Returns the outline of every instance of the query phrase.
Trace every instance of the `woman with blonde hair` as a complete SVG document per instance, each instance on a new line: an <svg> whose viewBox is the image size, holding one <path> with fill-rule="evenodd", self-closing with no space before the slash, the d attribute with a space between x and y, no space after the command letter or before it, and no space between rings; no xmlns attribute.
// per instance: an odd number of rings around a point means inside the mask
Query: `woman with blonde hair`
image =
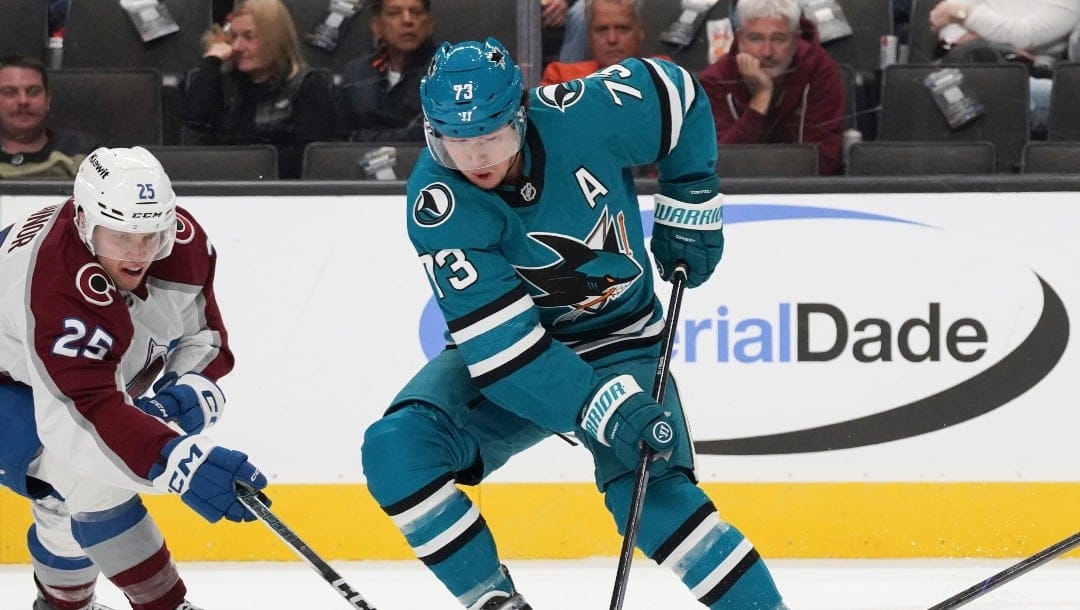
<svg viewBox="0 0 1080 610"><path fill-rule="evenodd" d="M185 127L185 143L243 144L268 143L277 147L279 155L279 173L281 178L299 178L303 151L308 142L333 139L334 123L332 85L327 73L310 69L302 59L298 35L289 11L280 0L243 0L237 4L227 27L215 27L204 36L205 54L198 67L190 77L184 94L183 115Z"/></svg>

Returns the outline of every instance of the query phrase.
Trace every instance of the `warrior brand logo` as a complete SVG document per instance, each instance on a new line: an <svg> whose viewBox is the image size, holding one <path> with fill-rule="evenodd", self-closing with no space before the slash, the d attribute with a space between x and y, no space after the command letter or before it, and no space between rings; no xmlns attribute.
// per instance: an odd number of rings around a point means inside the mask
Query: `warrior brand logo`
<svg viewBox="0 0 1080 610"><path fill-rule="evenodd" d="M33 239L46 225L51 217L57 206L49 206L31 214L13 237L12 242L7 251L10 253L16 248L30 243ZM2 232L6 235L10 227Z"/></svg>
<svg viewBox="0 0 1080 610"><path fill-rule="evenodd" d="M575 104L583 98L584 90L584 86L582 79L573 81L544 86L536 89L536 95L538 100L545 105L563 112L568 108Z"/></svg>
<svg viewBox="0 0 1080 610"><path fill-rule="evenodd" d="M114 302L114 296L116 289L103 267L96 263L87 263L77 271L75 280L78 291L86 301L92 304L104 307L110 305Z"/></svg>
<svg viewBox="0 0 1080 610"><path fill-rule="evenodd" d="M455 200L452 191L445 183L432 183L421 190L413 204L413 220L421 227L435 227L446 221L453 213Z"/></svg>
<svg viewBox="0 0 1080 610"><path fill-rule="evenodd" d="M659 421L652 426L651 431L651 435L656 442L661 445L665 445L671 442L674 438L674 431L667 421Z"/></svg>
<svg viewBox="0 0 1080 610"><path fill-rule="evenodd" d="M107 178L110 174L109 170L101 165L96 154L92 154L89 158L89 161L91 165L102 179Z"/></svg>
<svg viewBox="0 0 1080 610"><path fill-rule="evenodd" d="M582 426L584 430L603 444L607 445L606 430L607 425L615 410L632 395L641 391L634 378L628 375L622 375L608 382L597 391L582 418Z"/></svg>

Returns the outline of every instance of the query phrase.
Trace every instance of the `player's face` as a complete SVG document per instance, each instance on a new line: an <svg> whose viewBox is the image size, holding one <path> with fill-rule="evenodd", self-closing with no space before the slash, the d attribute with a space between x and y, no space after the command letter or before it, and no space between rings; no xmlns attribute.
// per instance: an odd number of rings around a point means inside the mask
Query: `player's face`
<svg viewBox="0 0 1080 610"><path fill-rule="evenodd" d="M40 75L35 69L14 66L0 68L0 137L6 139L31 140L42 134L45 128L45 119L48 113L51 97L45 88Z"/></svg>
<svg viewBox="0 0 1080 610"><path fill-rule="evenodd" d="M640 56L644 38L644 26L635 20L632 5L626 2L597 1L592 4L592 17L589 23L588 43L593 59L597 60L601 68L612 65L630 57Z"/></svg>
<svg viewBox="0 0 1080 610"><path fill-rule="evenodd" d="M462 171L463 175L474 185L485 190L493 189L502 183L511 181L520 171L521 162L520 155L516 154L511 157L494 165L481 169Z"/></svg>
<svg viewBox="0 0 1080 610"><path fill-rule="evenodd" d="M521 137L515 123L508 123L503 127L489 134L468 138L440 137L431 142L434 148L433 153L437 155L443 165L463 172L495 168L515 155L521 146Z"/></svg>
<svg viewBox="0 0 1080 610"><path fill-rule="evenodd" d="M763 71L774 80L788 71L798 48L798 34L789 28L786 20L781 18L756 18L750 20L739 28L737 38L740 50L758 58Z"/></svg>
<svg viewBox="0 0 1080 610"><path fill-rule="evenodd" d="M372 17L371 28L376 39L385 43L391 52L412 53L432 34L433 20L420 0L384 0L381 12Z"/></svg>
<svg viewBox="0 0 1080 610"><path fill-rule="evenodd" d="M232 39L233 54L232 58L238 70L246 74L255 82L261 82L270 76L269 63L265 58L261 48L258 34L253 15L243 14L236 17L231 21L230 32Z"/></svg>
<svg viewBox="0 0 1080 610"><path fill-rule="evenodd" d="M164 231L141 233L129 233L98 226L93 229L92 241L97 259L120 289L129 291L137 288L145 276L152 262L161 251L164 240L169 238Z"/></svg>

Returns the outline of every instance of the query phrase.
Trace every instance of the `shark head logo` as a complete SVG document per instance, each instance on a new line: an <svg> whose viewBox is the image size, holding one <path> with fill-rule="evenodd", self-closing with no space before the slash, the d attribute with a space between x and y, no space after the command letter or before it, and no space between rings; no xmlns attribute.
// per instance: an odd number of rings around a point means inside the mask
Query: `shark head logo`
<svg viewBox="0 0 1080 610"><path fill-rule="evenodd" d="M627 237L622 228L625 224L621 214L613 222L606 208L585 241L564 235L534 232L528 236L543 245L557 255L557 261L543 267L533 268L517 268L517 273L540 293L532 298L538 307L567 308L566 312L555 323L569 322L582 315L595 313L601 310L611 301L615 299L642 275L642 269L626 249Z"/></svg>
<svg viewBox="0 0 1080 610"><path fill-rule="evenodd" d="M536 90L536 94L539 101L545 105L556 109L562 112L582 99L583 93L583 82L580 80L573 81L540 87Z"/></svg>

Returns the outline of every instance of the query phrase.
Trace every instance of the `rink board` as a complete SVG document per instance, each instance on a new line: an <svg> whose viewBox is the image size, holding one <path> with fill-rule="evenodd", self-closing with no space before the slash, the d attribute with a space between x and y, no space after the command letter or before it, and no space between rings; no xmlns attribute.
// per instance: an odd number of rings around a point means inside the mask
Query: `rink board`
<svg viewBox="0 0 1080 610"><path fill-rule="evenodd" d="M725 216L728 250L712 282L687 293L671 365L698 443L698 475L725 517L746 531L766 554L788 557L987 557L1024 555L1071 533L1080 486L1074 446L1080 383L1069 323L1080 300L1080 246L1074 236L1080 217L1076 193L897 194L740 196L728 198ZM410 553L366 494L358 456L363 433L415 369L439 349L442 326L422 269L404 235L404 197L288 197L185 197L180 202L207 228L220 255L217 294L237 358L237 367L222 383L230 403L213 436L224 445L242 449L272 478L275 507L319 548L335 558L405 557ZM618 538L593 487L588 453L551 439L515 458L480 488L480 504L507 554L524 557L572 557L618 554ZM292 558L278 541L252 525L204 526L173 498L150 498L165 531L190 530L188 540L170 536L170 547L187 559ZM0 494L0 561L24 561L25 506ZM0 196L0 226L56 198ZM651 227L651 200L643 198L645 228Z"/></svg>

